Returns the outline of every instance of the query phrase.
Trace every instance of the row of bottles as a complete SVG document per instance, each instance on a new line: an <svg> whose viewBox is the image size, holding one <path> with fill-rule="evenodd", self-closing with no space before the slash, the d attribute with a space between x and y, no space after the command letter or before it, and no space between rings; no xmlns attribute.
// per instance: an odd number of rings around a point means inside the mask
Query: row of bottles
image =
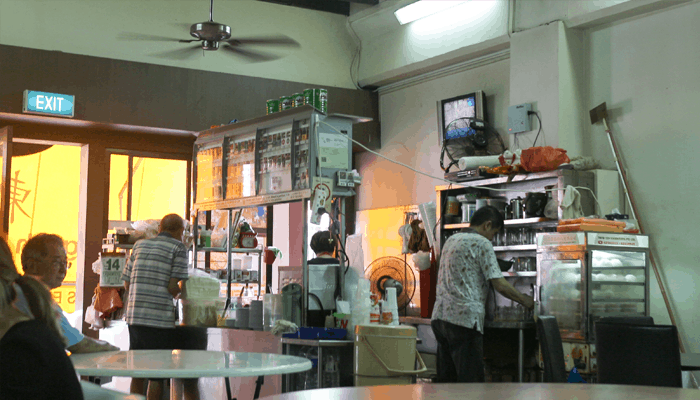
<svg viewBox="0 0 700 400"><path fill-rule="evenodd" d="M309 176L308 178L310 121L306 119L300 121L297 130L291 124L287 128L277 127L278 132L263 132L258 140L253 136L233 138L221 146L200 149L197 153L197 183L196 202L216 200L241 198L255 195L256 182L260 181L260 194L282 192L294 189L309 189ZM259 170L255 170L256 154L259 161ZM226 156L227 162L223 162Z"/></svg>

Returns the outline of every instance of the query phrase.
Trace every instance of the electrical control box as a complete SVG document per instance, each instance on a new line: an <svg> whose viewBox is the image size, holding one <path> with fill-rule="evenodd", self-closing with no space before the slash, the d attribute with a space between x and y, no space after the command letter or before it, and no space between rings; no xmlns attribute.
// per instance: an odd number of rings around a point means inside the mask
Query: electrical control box
<svg viewBox="0 0 700 400"><path fill-rule="evenodd" d="M342 187L349 187L351 188L355 186L355 183L354 176L351 172L347 171L337 171L337 186Z"/></svg>
<svg viewBox="0 0 700 400"><path fill-rule="evenodd" d="M528 103L518 105L510 106L508 109L508 132L512 134L520 133L525 132L532 130L529 116L528 112L532 111L532 106Z"/></svg>

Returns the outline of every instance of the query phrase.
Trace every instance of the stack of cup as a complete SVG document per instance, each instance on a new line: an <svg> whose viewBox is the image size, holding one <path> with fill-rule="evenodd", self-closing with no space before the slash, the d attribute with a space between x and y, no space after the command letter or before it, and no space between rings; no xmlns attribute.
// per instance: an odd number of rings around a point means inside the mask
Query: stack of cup
<svg viewBox="0 0 700 400"><path fill-rule="evenodd" d="M384 304L387 308L386 312L391 312L392 317L391 318L391 322L389 325L399 326L399 317L397 301L396 288L391 287L386 289L386 298Z"/></svg>
<svg viewBox="0 0 700 400"><path fill-rule="evenodd" d="M354 337L354 330L356 325L365 325L370 323L370 284L369 280L363 278L358 280L358 284L355 299L356 300L352 303L351 316L347 329L348 336Z"/></svg>

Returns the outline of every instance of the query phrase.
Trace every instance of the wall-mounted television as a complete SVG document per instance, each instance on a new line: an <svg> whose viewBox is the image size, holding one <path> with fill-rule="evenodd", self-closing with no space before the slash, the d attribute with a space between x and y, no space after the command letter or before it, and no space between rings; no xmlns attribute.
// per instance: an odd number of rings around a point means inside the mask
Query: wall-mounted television
<svg viewBox="0 0 700 400"><path fill-rule="evenodd" d="M479 90L478 91L438 101L438 125L440 137L440 142L467 137L475 133L469 126L469 119L459 120L466 117L482 120L486 120L486 106L485 95L483 91Z"/></svg>

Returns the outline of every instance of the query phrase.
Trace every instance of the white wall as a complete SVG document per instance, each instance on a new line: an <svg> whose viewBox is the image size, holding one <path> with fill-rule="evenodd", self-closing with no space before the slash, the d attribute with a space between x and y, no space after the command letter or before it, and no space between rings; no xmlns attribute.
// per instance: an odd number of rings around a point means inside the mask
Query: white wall
<svg viewBox="0 0 700 400"><path fill-rule="evenodd" d="M700 153L700 138L696 121L700 99L699 52L696 45L700 42L700 4L695 3L590 32L587 58L590 76L589 109L605 101L611 116L611 126L626 164L632 191L656 253L666 284L666 288L678 312L679 322L689 340L690 351L700 351L700 314L696 311L700 282L700 253L696 238L700 221L700 214L695 211L700 187L695 161ZM590 127L590 154L603 161L604 167L613 168L614 164L602 126ZM652 314L659 323L669 323L658 286L652 285Z"/></svg>
<svg viewBox="0 0 700 400"><path fill-rule="evenodd" d="M408 165L431 175L440 177L444 174L439 165L440 146L438 140L437 101L481 89L486 93L488 118L506 141L507 111L509 96L509 81L510 61L504 60L496 63L425 82L389 93L380 95L380 117L382 126L380 154ZM358 210L416 204L435 200L434 187L442 181L417 174L407 168L397 165L365 151L357 155L355 164L363 178L356 198Z"/></svg>
<svg viewBox="0 0 700 400"><path fill-rule="evenodd" d="M0 44L156 64L233 74L348 88L354 88L348 69L356 46L346 28L346 16L250 0L214 1L214 20L231 26L233 39L278 34L285 34L301 43L300 49L266 46L245 47L248 49L281 55L282 59L260 63L249 63L246 59L227 54L221 49L203 54L194 50L192 58L185 60L172 60L156 57L155 54L194 45L174 42L122 41L116 39L122 31L191 40L188 25L209 20L209 2L188 0L103 0L97 1L75 0L48 1L42 0L0 0Z"/></svg>
<svg viewBox="0 0 700 400"><path fill-rule="evenodd" d="M395 28L385 33L383 31L371 32L380 28L371 26L375 21L371 18L351 22L362 39L362 55L360 67L360 78L372 80L376 76L380 76L388 71L397 70L404 66L413 64L499 37L507 33L507 2L496 0L470 2L405 25L399 25L390 9L389 21L382 21L382 25L393 24Z"/></svg>
<svg viewBox="0 0 700 400"><path fill-rule="evenodd" d="M515 5L514 12L516 24L515 30L526 30L547 23L557 20L568 20L605 9L623 3L629 2L631 0L606 0L592 1L570 0L516 0Z"/></svg>
<svg viewBox="0 0 700 400"><path fill-rule="evenodd" d="M539 112L542 123L542 132L537 144L558 147L560 97L559 99L559 45L560 23L554 23L513 34L511 42L510 97L507 106L528 103L532 104L533 111ZM518 141L521 148L530 147L536 138L537 130L518 134ZM534 128L538 128L539 122L532 118Z"/></svg>

